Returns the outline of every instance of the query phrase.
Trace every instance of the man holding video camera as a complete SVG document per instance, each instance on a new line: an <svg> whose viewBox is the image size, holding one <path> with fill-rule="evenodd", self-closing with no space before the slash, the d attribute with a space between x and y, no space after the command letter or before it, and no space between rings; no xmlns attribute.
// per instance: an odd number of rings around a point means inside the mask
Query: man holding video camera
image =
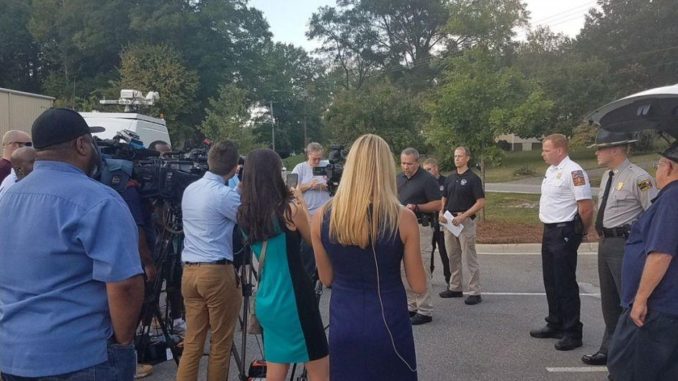
<svg viewBox="0 0 678 381"><path fill-rule="evenodd" d="M230 355L236 321L242 301L242 293L237 285L233 262L233 232L240 203L240 197L237 190L226 185L229 179L235 175L239 156L235 144L229 141L215 143L208 153L208 163L209 169L202 178L189 185L183 193L182 206L182 218L185 237L182 258L184 265L182 280L182 293L184 300L187 327L184 342L184 348L177 374L177 380L197 381L199 364L204 351L204 346L208 330L212 332L207 375L207 381L226 380L229 372Z"/></svg>
<svg viewBox="0 0 678 381"><path fill-rule="evenodd" d="M291 173L298 175L298 188L302 193L310 216L312 217L316 211L330 199L327 183L327 177L313 174L313 169L319 167L324 154L324 149L318 142L310 142L306 149L307 161L297 164ZM302 241L302 258L304 267L311 278L316 280L316 267L314 254L311 246Z"/></svg>
<svg viewBox="0 0 678 381"><path fill-rule="evenodd" d="M32 135L37 157L33 172L8 190L0 201L0 243L0 370L5 381L22 380L26 377L75 380L106 379L132 380L136 362L133 341L144 294L144 286L138 250L138 232L133 219L119 194L109 187L92 179L101 159L90 129L83 118L73 110L58 108L47 110L37 118L32 127Z"/></svg>
<svg viewBox="0 0 678 381"><path fill-rule="evenodd" d="M401 203L416 214L419 220L420 244L423 263L428 264L431 259L431 240L423 238L430 223L433 217L440 207L441 194L437 180L419 166L419 152L413 148L407 148L401 152L401 165L402 173L397 176L397 183L399 199ZM433 306L430 267L424 266L427 276L427 291L419 296L410 290L403 273L403 282L406 287L408 304L412 325L418 325L428 323L432 321Z"/></svg>

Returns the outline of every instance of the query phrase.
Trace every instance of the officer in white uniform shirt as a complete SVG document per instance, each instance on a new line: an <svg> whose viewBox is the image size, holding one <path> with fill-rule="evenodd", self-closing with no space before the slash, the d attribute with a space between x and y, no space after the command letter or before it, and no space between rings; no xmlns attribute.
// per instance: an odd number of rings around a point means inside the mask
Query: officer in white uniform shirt
<svg viewBox="0 0 678 381"><path fill-rule="evenodd" d="M548 303L548 314L545 327L530 331L531 336L537 338L556 338L560 339L555 345L556 350L571 350L582 346L582 324L580 320L580 302L578 285L576 280L577 250L592 222L593 210L590 183L586 172L568 156L568 142L566 136L559 134L553 134L544 138L542 157L549 166L542 184L539 216L544 225L542 245L542 264L544 284Z"/></svg>

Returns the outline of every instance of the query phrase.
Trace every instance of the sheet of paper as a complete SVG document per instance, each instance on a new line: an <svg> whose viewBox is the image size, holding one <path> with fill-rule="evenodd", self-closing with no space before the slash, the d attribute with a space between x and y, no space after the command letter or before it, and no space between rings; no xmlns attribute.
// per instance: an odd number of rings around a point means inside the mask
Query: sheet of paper
<svg viewBox="0 0 678 381"><path fill-rule="evenodd" d="M441 224L449 231L455 236L458 237L460 234L463 228L463 224L459 224L458 227L451 223L454 217L449 211L445 211L444 216L446 220L446 222Z"/></svg>

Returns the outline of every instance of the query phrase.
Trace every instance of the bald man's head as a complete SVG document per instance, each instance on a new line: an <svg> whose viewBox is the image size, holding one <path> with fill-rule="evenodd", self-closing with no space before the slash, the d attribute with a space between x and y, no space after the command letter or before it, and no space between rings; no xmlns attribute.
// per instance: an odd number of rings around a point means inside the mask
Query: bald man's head
<svg viewBox="0 0 678 381"><path fill-rule="evenodd" d="M3 149L3 153L2 157L6 159L6 160L10 160L12 154L16 149L21 147L30 146L32 143L30 135L23 131L17 130L11 130L6 132L3 136L2 141Z"/></svg>
<svg viewBox="0 0 678 381"><path fill-rule="evenodd" d="M22 147L15 150L14 151L11 156L11 162L16 174L17 179L21 179L26 176L31 172L32 172L36 157L36 151L31 147Z"/></svg>

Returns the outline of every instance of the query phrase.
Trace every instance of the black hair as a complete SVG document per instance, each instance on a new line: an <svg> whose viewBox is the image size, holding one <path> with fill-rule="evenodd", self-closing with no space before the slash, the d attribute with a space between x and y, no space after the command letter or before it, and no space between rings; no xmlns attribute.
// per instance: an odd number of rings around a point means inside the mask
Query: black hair
<svg viewBox="0 0 678 381"><path fill-rule="evenodd" d="M291 217L291 209L290 205L293 195L284 182L282 176L282 162L280 156L275 152L269 149L258 149L249 153L245 161L243 176L241 184L241 205L238 211L238 224L247 234L250 242L259 242L278 235L282 228Z"/></svg>

